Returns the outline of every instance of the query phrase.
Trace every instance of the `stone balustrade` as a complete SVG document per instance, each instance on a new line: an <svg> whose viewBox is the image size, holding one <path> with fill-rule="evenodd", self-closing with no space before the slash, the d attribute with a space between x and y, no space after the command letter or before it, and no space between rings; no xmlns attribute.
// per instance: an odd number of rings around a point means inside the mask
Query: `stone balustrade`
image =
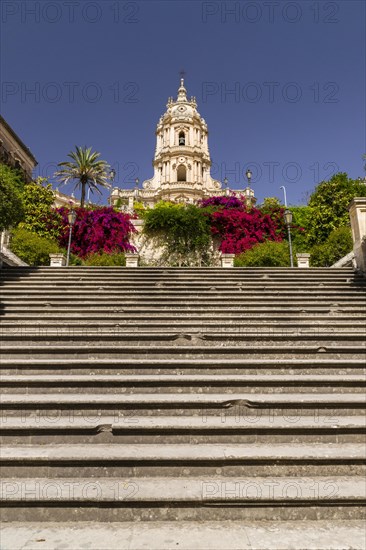
<svg viewBox="0 0 366 550"><path fill-rule="evenodd" d="M353 249L357 268L366 275L366 197L355 197L350 204L349 210L353 241Z"/></svg>

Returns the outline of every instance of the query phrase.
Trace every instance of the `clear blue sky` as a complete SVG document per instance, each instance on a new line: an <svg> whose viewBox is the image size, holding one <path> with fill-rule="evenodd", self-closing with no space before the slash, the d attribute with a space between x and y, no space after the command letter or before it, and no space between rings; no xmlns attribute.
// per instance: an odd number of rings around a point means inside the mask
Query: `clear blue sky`
<svg viewBox="0 0 366 550"><path fill-rule="evenodd" d="M244 188L243 173L249 165L253 171L254 189L259 200L266 196L281 196L280 185L286 185L290 204L301 203L318 182L338 171L345 171L352 177L363 176L362 155L365 150L365 3L361 1L229 1L169 0L163 1L3 0L1 8L1 46L2 114L40 161L36 174L52 176L55 167L75 145L88 145L101 152L103 158L117 169L116 186L131 187L136 176L142 180L151 177L155 142L155 126L165 107L168 96L177 94L180 69L185 69L188 94L196 96L199 111L208 123L210 152L214 163L212 174L221 180L227 175L232 189Z"/></svg>

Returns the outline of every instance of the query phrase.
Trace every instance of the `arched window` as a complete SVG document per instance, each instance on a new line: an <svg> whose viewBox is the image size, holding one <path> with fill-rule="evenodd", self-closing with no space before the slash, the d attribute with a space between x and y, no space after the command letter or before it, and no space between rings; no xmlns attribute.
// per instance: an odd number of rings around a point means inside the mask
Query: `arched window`
<svg viewBox="0 0 366 550"><path fill-rule="evenodd" d="M185 134L182 130L179 134L179 144L180 146L184 146L185 144Z"/></svg>
<svg viewBox="0 0 366 550"><path fill-rule="evenodd" d="M178 183L180 181L185 182L186 180L186 167L183 165L179 165L177 171L177 179Z"/></svg>

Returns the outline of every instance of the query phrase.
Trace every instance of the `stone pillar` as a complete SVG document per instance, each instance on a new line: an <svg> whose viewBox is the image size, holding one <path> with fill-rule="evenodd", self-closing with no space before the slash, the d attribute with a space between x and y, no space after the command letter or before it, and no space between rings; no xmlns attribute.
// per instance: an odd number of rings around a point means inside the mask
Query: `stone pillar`
<svg viewBox="0 0 366 550"><path fill-rule="evenodd" d="M6 230L5 230L1 232L0 239L0 245L1 249L10 247L9 246L10 240L10 231Z"/></svg>
<svg viewBox="0 0 366 550"><path fill-rule="evenodd" d="M224 268L233 268L234 266L234 260L235 254L222 254L221 259L221 267Z"/></svg>
<svg viewBox="0 0 366 550"><path fill-rule="evenodd" d="M131 194L128 198L128 210L131 212L133 212L134 206L134 196L132 195Z"/></svg>
<svg viewBox="0 0 366 550"><path fill-rule="evenodd" d="M358 197L353 199L350 205L349 210L353 241L353 249L357 268L363 272L366 276L366 197Z"/></svg>
<svg viewBox="0 0 366 550"><path fill-rule="evenodd" d="M297 260L297 264L298 268L309 268L310 253L297 253L296 256Z"/></svg>
<svg viewBox="0 0 366 550"><path fill-rule="evenodd" d="M61 253L56 253L54 254L50 254L50 267L64 267L66 264L66 257Z"/></svg>
<svg viewBox="0 0 366 550"><path fill-rule="evenodd" d="M139 255L135 253L127 253L125 254L126 260L126 267L138 267L138 263Z"/></svg>

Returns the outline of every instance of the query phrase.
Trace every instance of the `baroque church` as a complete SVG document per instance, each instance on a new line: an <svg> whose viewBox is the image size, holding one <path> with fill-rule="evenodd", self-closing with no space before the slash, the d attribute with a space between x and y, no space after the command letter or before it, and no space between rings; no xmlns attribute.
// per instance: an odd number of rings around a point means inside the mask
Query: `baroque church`
<svg viewBox="0 0 366 550"><path fill-rule="evenodd" d="M223 189L222 183L212 178L210 171L212 163L210 156L208 144L208 129L206 123L197 110L197 104L195 96L188 99L183 77L182 77L176 102L171 96L168 100L166 113L159 120L156 130L156 148L153 162L154 174L152 178L144 181L140 190L137 185L134 189L124 189L114 188L111 195L111 204L117 207L121 205L123 210L132 211L135 200L147 207L152 207L161 200L176 202L195 203L201 199L234 193L227 188ZM245 196L249 205L255 204L254 191L248 186L245 190L236 193Z"/></svg>

